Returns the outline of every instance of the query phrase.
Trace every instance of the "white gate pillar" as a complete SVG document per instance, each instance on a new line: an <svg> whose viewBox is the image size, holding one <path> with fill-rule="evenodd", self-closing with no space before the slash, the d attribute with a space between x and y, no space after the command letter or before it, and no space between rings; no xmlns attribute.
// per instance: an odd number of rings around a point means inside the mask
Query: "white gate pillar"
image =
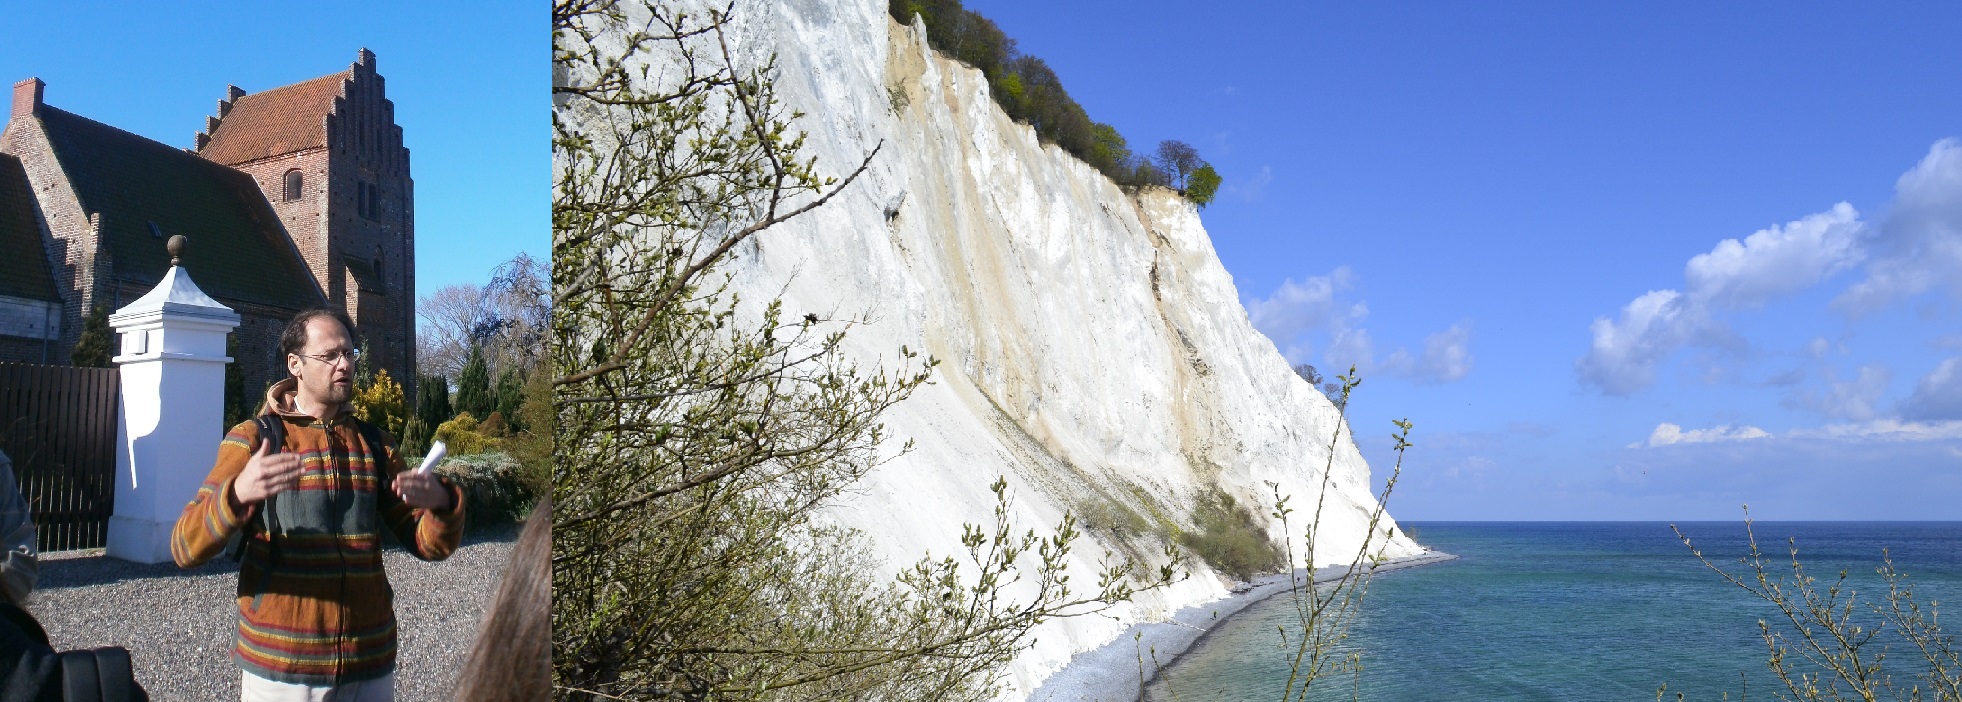
<svg viewBox="0 0 1962 702"><path fill-rule="evenodd" d="M111 325L121 336L120 352L113 360L119 365L121 385L114 512L108 526L106 555L140 563L171 562L170 536L176 521L214 464L223 429L223 393L227 335L241 320L235 312L204 294L179 264L185 237L172 236L168 244L173 264L156 288L108 317Z"/></svg>

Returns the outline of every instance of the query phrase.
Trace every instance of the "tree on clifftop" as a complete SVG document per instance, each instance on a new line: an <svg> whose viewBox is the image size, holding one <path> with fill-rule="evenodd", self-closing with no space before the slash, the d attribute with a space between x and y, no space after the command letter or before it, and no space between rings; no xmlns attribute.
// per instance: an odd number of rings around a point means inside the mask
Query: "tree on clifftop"
<svg viewBox="0 0 1962 702"><path fill-rule="evenodd" d="M1216 196L1221 182L1221 177L1210 164L1203 164L1189 176L1186 192L1186 198L1202 208L1211 203Z"/></svg>
<svg viewBox="0 0 1962 702"><path fill-rule="evenodd" d="M1172 188L1182 190L1186 189L1188 176L1203 163L1196 149L1188 144L1175 140L1160 141L1156 154L1157 166L1171 177Z"/></svg>
<svg viewBox="0 0 1962 702"><path fill-rule="evenodd" d="M866 170L877 147L841 181L819 175L803 141L823 134L801 130L773 93L774 58L741 67L723 39L730 9L690 15L667 3L560 0L554 7L554 204L549 362L553 443L553 668L556 699L687 699L983 700L992 697L999 670L1029 642L1028 631L1046 619L1099 611L1171 572L1136 583L1128 566L1110 567L1089 594L1071 590L1064 569L1076 527L1067 516L1051 538L1017 530L1008 522L1006 482L995 482L998 505L993 525L968 526L962 539L966 560L925 558L888 581L874 575L864 535L823 525L815 516L894 452L879 417L929 378L933 364L902 346L897 370L859 367L840 350L846 330L860 322L783 313L781 301L741 308L720 268L735 247L831 200ZM1010 598L1002 590L1017 581L1027 599Z"/></svg>

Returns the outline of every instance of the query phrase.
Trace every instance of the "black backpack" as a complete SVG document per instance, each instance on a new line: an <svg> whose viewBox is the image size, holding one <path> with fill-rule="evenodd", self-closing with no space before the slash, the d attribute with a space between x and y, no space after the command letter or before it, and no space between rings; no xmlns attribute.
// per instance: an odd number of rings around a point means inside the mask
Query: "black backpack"
<svg viewBox="0 0 1962 702"><path fill-rule="evenodd" d="M266 497L256 515L241 528L231 549L232 560L243 563L246 548L257 532L278 533L278 524L274 509L276 494ZM354 425L367 447L369 455L373 457L381 474L377 494L392 489L393 474L381 462L386 449L379 428L353 418ZM273 414L264 414L255 418L261 442L270 441L277 452L283 452L285 433L283 419ZM268 538L269 557L264 576L270 577L272 563L277 560L277 546Z"/></svg>
<svg viewBox="0 0 1962 702"><path fill-rule="evenodd" d="M49 644L45 631L29 613L10 602L0 601L0 651L4 651L4 660L0 660L0 699L42 702L148 702L148 695L135 680L129 652L120 646L56 653Z"/></svg>

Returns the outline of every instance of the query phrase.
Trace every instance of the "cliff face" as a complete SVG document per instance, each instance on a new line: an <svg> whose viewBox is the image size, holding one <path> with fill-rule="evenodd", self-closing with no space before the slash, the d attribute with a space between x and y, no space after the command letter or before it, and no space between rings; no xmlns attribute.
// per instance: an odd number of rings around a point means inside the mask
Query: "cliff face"
<svg viewBox="0 0 1962 702"><path fill-rule="evenodd" d="M738 52L750 58L777 54L779 96L806 115L796 121L822 171L842 177L883 141L869 171L831 203L745 245L731 268L745 300L784 298L786 316L869 314L870 323L850 329L846 346L863 362L892 364L902 344L942 359L933 381L884 417L895 442L914 439L915 450L878 469L834 515L840 522L866 531L889 566L899 568L924 555L959 555L962 523L991 523L993 479L1007 476L1020 527L1051 528L1068 509L1091 522L1071 568L1079 590L1090 590L1102 552L1157 554L1150 536L1126 541L1098 522L1130 511L1155 528L1190 527L1197 494L1217 486L1266 521L1273 481L1294 498L1296 553L1339 415L1326 398L1296 377L1272 343L1254 329L1192 206L1162 188L1130 196L1100 174L1007 118L992 101L981 73L930 51L922 29L891 22L882 0L789 0L750 8L738 31ZM1076 654L1116 638L1127 625L1227 595L1227 582L1196 562L1192 578L1102 616L1051 621L1010 672L1011 695L1024 695ZM1333 487L1319 552L1327 562L1355 553L1370 509L1369 469L1346 434L1334 449ZM1398 532L1390 556L1419 550Z"/></svg>

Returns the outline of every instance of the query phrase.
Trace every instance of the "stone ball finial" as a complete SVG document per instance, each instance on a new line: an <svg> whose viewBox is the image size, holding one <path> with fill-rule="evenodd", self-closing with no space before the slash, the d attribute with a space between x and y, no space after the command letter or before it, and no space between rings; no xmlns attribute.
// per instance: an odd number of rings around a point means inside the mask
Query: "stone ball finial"
<svg viewBox="0 0 1962 702"><path fill-rule="evenodd" d="M172 235L167 241L166 248L171 257L171 266L176 267L180 265L180 259L187 240L185 236L181 235Z"/></svg>

